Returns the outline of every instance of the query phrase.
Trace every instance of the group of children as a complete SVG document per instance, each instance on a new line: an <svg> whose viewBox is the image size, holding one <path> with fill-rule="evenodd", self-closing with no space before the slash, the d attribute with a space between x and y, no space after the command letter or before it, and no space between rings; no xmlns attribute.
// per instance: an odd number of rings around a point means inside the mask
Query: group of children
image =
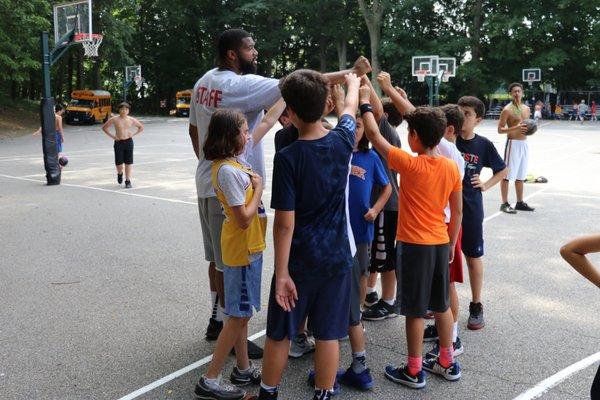
<svg viewBox="0 0 600 400"><path fill-rule="evenodd" d="M458 297L454 283L463 282L462 253L466 257L472 293L467 327L474 330L484 328L482 299L484 242L482 194L508 175L506 165L490 141L474 132L486 113L484 105L477 97L463 96L457 104L440 107L413 107L403 90L392 86L390 75L382 71L376 78L387 99L382 103L367 77L345 74L346 91L316 71L298 70L281 79L279 87L283 99L273 106L252 133L242 112L221 108L212 114L202 149L204 157L211 162L211 182L225 215L220 239L223 273L226 320L218 337L211 364L196 386L195 393L201 399L243 399L246 391L222 381L221 373L228 354L235 347L236 363L229 378L235 385L261 384L256 400L276 399L288 356L299 356L315 349L315 370L308 376L315 388L314 399L329 399L339 391L339 383L363 390L371 389L374 382L367 364L365 333L361 320L378 320L405 315L408 363L385 367L385 376L392 381L415 389L426 386L426 370L453 382L461 378L461 369L455 358L465 351L458 336ZM273 228L275 263L268 304L267 331L262 372L247 358L247 322L261 304L260 291L266 220L261 200L263 180L243 158L248 146L256 146L279 117L285 128L276 134L271 206L276 211ZM353 357L349 368L339 371L339 340L349 337ZM404 117L408 124L408 144L415 157L401 149L396 129ZM368 272L382 272L382 296L379 300ZM334 110L339 120L334 128L322 118ZM485 182L479 176L483 167L492 168L493 176ZM423 341L437 342L423 358ZM425 328L424 319L431 312L436 324ZM315 339L307 344L309 335Z"/></svg>

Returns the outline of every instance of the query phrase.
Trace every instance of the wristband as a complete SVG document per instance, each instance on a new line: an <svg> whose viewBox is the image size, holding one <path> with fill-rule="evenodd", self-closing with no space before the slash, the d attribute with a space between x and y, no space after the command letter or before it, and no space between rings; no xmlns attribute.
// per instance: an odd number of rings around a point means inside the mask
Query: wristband
<svg viewBox="0 0 600 400"><path fill-rule="evenodd" d="M368 112L373 112L373 108L371 104L367 103L359 105L359 109L361 114L361 116Z"/></svg>

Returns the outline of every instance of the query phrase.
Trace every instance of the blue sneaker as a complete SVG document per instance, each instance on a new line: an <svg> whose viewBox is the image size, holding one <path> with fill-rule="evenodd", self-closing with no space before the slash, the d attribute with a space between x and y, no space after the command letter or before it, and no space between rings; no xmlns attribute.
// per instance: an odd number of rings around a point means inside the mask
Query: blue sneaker
<svg viewBox="0 0 600 400"><path fill-rule="evenodd" d="M445 368L439 364L439 358L432 358L430 359L425 359L422 365L425 370L430 372L441 376L449 381L456 381L460 379L461 375L461 369L459 365L456 361L447 368Z"/></svg>
<svg viewBox="0 0 600 400"><path fill-rule="evenodd" d="M341 370L338 370L336 375L336 379L332 393L333 396L337 395L341 393L341 387L339 382L341 377L344 373L344 369L339 369ZM315 372L314 370L310 370L308 376L308 384L314 388L315 384Z"/></svg>
<svg viewBox="0 0 600 400"><path fill-rule="evenodd" d="M386 366L385 371L385 377L390 380L396 383L404 385L411 388L418 389L423 389L426 385L426 375L422 369L419 373L415 376L409 374L408 370L408 366L403 364L399 367L392 365Z"/></svg>
<svg viewBox="0 0 600 400"><path fill-rule="evenodd" d="M368 368L359 374L355 373L351 366L339 378L340 383L345 385L350 386L356 389L365 391L370 390L373 386L373 379Z"/></svg>

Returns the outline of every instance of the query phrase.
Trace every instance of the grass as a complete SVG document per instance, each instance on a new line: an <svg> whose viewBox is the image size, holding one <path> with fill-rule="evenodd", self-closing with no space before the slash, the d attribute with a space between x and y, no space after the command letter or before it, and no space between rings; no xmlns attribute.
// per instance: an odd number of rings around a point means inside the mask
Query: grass
<svg viewBox="0 0 600 400"><path fill-rule="evenodd" d="M9 101L4 101L0 102L0 139L12 138L32 133L38 129L40 125L39 107L39 103L30 101L20 100L15 102Z"/></svg>

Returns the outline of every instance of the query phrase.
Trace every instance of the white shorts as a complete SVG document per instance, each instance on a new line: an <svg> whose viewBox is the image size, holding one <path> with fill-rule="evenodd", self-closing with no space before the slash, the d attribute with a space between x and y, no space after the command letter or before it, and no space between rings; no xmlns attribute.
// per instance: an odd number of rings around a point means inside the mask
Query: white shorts
<svg viewBox="0 0 600 400"><path fill-rule="evenodd" d="M541 111L535 111L534 114L534 119L542 119L542 115Z"/></svg>
<svg viewBox="0 0 600 400"><path fill-rule="evenodd" d="M508 175L506 180L510 181L521 180L526 180L527 174L529 153L527 140L517 140L509 139L506 144L504 156L504 160L508 168Z"/></svg>

